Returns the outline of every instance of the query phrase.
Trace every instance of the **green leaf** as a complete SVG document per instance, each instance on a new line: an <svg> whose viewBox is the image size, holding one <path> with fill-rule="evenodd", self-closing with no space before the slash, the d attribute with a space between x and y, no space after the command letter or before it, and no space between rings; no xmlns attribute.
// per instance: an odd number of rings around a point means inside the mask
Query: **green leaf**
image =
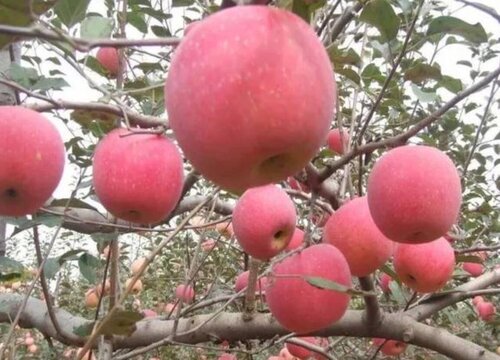
<svg viewBox="0 0 500 360"><path fill-rule="evenodd" d="M465 262L477 263L482 264L483 262L483 261L479 256L463 254L460 254L456 256L456 263Z"/></svg>
<svg viewBox="0 0 500 360"><path fill-rule="evenodd" d="M350 65L359 66L361 62L361 58L352 48L347 51L339 49L333 44L327 48L328 55L331 61L336 67L340 65Z"/></svg>
<svg viewBox="0 0 500 360"><path fill-rule="evenodd" d="M128 12L127 15L127 19L130 25L134 26L134 27L142 33L145 34L148 32L148 26L144 18L143 14L136 12Z"/></svg>
<svg viewBox="0 0 500 360"><path fill-rule="evenodd" d="M378 81L376 82L381 83L384 81L384 77L377 66L374 64L368 64L363 70L361 74L361 77L364 83L368 86L370 85L372 81Z"/></svg>
<svg viewBox="0 0 500 360"><path fill-rule="evenodd" d="M360 20L369 24L377 28L385 41L389 41L395 38L398 32L400 20L387 0L374 0L368 2L363 9L360 16Z"/></svg>
<svg viewBox="0 0 500 360"><path fill-rule="evenodd" d="M444 87L445 88L449 91L455 94L463 90L463 85L460 79L458 79L445 75L444 75L438 83L438 86Z"/></svg>
<svg viewBox="0 0 500 360"><path fill-rule="evenodd" d="M61 207L76 208L80 208L93 210L97 211L98 210L94 207L81 200L74 198L69 199L67 198L63 198L59 199L55 199L51 202L49 206L52 207Z"/></svg>
<svg viewBox="0 0 500 360"><path fill-rule="evenodd" d="M304 280L305 280L311 285L318 288L323 289L335 291L345 293L354 296L376 296L376 292L368 292L351 288L333 281L324 278L311 276L304 276Z"/></svg>
<svg viewBox="0 0 500 360"><path fill-rule="evenodd" d="M349 68L338 68L335 70L337 74L343 75L345 77L349 79L358 85L360 84L360 78L358 74L353 70Z"/></svg>
<svg viewBox="0 0 500 360"><path fill-rule="evenodd" d="M119 335L130 336L136 329L136 323L145 317L143 315L135 311L118 310L108 318L102 326L100 334L107 335Z"/></svg>
<svg viewBox="0 0 500 360"><path fill-rule="evenodd" d="M429 25L427 32L428 36L436 34L451 34L458 35L473 43L477 44L485 42L488 40L487 35L482 25L479 23L472 25L460 19L449 16L442 16L434 19Z"/></svg>
<svg viewBox="0 0 500 360"><path fill-rule="evenodd" d="M90 0L59 0L54 8L55 13L63 24L70 28L82 21L85 17L86 13Z"/></svg>
<svg viewBox="0 0 500 360"><path fill-rule="evenodd" d="M435 101L438 97L436 93L434 92L429 92L421 90L419 87L414 84L410 84L413 92L421 102L430 102Z"/></svg>
<svg viewBox="0 0 500 360"><path fill-rule="evenodd" d="M404 75L404 80L408 80L418 84L420 84L426 80L431 79L438 80L442 77L440 69L438 67L429 65L427 64L419 63L407 70Z"/></svg>
<svg viewBox="0 0 500 360"><path fill-rule="evenodd" d="M314 1L304 0L292 0L292 4L291 11L300 17L308 23L310 23L312 16L316 10L324 6L327 0L318 0Z"/></svg>
<svg viewBox="0 0 500 360"><path fill-rule="evenodd" d="M97 271L100 265L99 259L94 256L87 253L83 253L78 260L79 269L82 275L89 283L94 284L96 283L97 275Z"/></svg>
<svg viewBox="0 0 500 360"><path fill-rule="evenodd" d="M64 87L68 87L70 85L62 78L53 77L55 78L49 78L42 76L36 83L31 86L31 89L44 91L51 90L60 90Z"/></svg>
<svg viewBox="0 0 500 360"><path fill-rule="evenodd" d="M113 30L113 20L109 19L98 16L88 16L82 21L80 29L80 33L82 38L87 38L91 39L100 38L110 38Z"/></svg>
<svg viewBox="0 0 500 360"><path fill-rule="evenodd" d="M73 333L78 336L82 337L86 337L90 335L91 335L92 332L94 327L95 322L91 321L93 322L87 322L77 327L73 328Z"/></svg>
<svg viewBox="0 0 500 360"><path fill-rule="evenodd" d="M59 263L59 258L48 258L45 263L44 268L44 274L47 279L49 279L54 278L57 273L62 265L63 264Z"/></svg>
<svg viewBox="0 0 500 360"><path fill-rule="evenodd" d="M172 0L172 6L175 7L182 7L189 6L195 3L195 0Z"/></svg>
<svg viewBox="0 0 500 360"><path fill-rule="evenodd" d="M17 281L23 278L23 273L24 275L25 270L24 266L19 262L4 256L0 256L0 282L12 282Z"/></svg>

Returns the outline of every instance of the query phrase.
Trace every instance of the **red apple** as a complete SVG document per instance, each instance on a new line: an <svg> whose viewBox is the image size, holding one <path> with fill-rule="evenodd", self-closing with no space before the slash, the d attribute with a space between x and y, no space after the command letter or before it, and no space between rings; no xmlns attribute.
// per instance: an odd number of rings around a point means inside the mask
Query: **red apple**
<svg viewBox="0 0 500 360"><path fill-rule="evenodd" d="M112 76L116 76L119 71L119 54L117 49L112 47L103 47L98 50L96 57L97 60L103 68L109 72Z"/></svg>
<svg viewBox="0 0 500 360"><path fill-rule="evenodd" d="M224 188L240 193L249 188L280 181L300 171L317 152L324 142L335 110L336 94L335 79L330 61L323 45L310 26L291 12L276 7L252 6L232 7L215 13L196 24L177 48L172 60L165 86L165 102L171 127L186 157L203 176Z"/></svg>
<svg viewBox="0 0 500 360"><path fill-rule="evenodd" d="M287 178L287 182L289 185L291 189L298 191L306 192L310 192L310 189L304 184L298 181L295 177L291 176Z"/></svg>
<svg viewBox="0 0 500 360"><path fill-rule="evenodd" d="M33 354L37 352L38 350L38 349L37 345L33 344L29 346L28 347L28 352L32 353Z"/></svg>
<svg viewBox="0 0 500 360"><path fill-rule="evenodd" d="M183 163L179 152L173 143L163 135L149 134L133 134L125 129L115 129L99 142L95 152L93 166L93 182L97 196L107 210L117 217L131 222L145 224L153 224L159 222L169 215L176 205L180 198L183 184Z"/></svg>
<svg viewBox="0 0 500 360"><path fill-rule="evenodd" d="M270 311L280 324L288 330L301 334L312 332L325 328L340 319L347 310L350 298L348 294L316 287L307 282L304 278L305 276L321 278L349 287L351 286L351 276L348 264L341 252L333 246L328 244L318 244L310 247L285 259L281 262L274 265L272 269L272 274L268 279L268 286L266 290L266 298Z"/></svg>
<svg viewBox="0 0 500 360"><path fill-rule="evenodd" d="M468 272L472 277L476 277L480 276L483 272L484 271L484 267L482 264L469 262L464 262L462 266L464 271Z"/></svg>
<svg viewBox="0 0 500 360"><path fill-rule="evenodd" d="M57 186L62 176L65 162L65 150L63 142L56 128L42 115L35 111L19 106L0 106L0 216L22 216L36 212L50 197Z"/></svg>
<svg viewBox="0 0 500 360"><path fill-rule="evenodd" d="M145 309L142 311L142 315L143 314L145 318L155 317L159 315L153 310L149 309Z"/></svg>
<svg viewBox="0 0 500 360"><path fill-rule="evenodd" d="M175 295L177 299L184 302L189 304L193 301L195 296L195 292L192 286L188 285L181 284L176 287L175 291Z"/></svg>
<svg viewBox="0 0 500 360"><path fill-rule="evenodd" d="M168 314L174 313L173 312L175 309L176 304L172 303L167 303L164 307L164 312Z"/></svg>
<svg viewBox="0 0 500 360"><path fill-rule="evenodd" d="M233 226L235 235L239 243L245 252L257 259L264 260L268 260L286 248L292 237L295 230L296 220L296 210L294 204L286 192L280 188L274 185L267 185L249 189L245 192L237 202L233 212Z"/></svg>
<svg viewBox="0 0 500 360"><path fill-rule="evenodd" d="M455 258L454 251L449 242L443 237L434 241L422 244L399 244L396 249L394 257L394 263L395 271L401 281L414 290L423 293L435 292L443 288L447 282L452 276L455 264Z"/></svg>
<svg viewBox="0 0 500 360"><path fill-rule="evenodd" d="M201 245L202 250L205 252L209 252L215 248L217 243L216 240L212 239L208 239L204 241L203 241Z"/></svg>
<svg viewBox="0 0 500 360"><path fill-rule="evenodd" d="M225 353L221 354L218 358L218 360L237 360L237 357L235 355L228 353Z"/></svg>
<svg viewBox="0 0 500 360"><path fill-rule="evenodd" d="M99 302L99 298L100 294L99 295L95 288L90 288L85 294L85 306L89 308L96 308Z"/></svg>
<svg viewBox="0 0 500 360"><path fill-rule="evenodd" d="M330 150L336 153L340 154L344 154L344 149L346 149L350 139L347 129L342 129L342 132L337 128L330 130L327 136L327 145Z"/></svg>
<svg viewBox="0 0 500 360"><path fill-rule="evenodd" d="M289 360L296 360L296 359L289 351L285 346L280 350L279 357L280 359Z"/></svg>
<svg viewBox="0 0 500 360"><path fill-rule="evenodd" d="M396 356L404 352L407 346L407 344L403 342L394 340L388 340L380 338L374 338L373 341L374 345L378 347L384 344L381 349L381 352L386 355L391 356Z"/></svg>
<svg viewBox="0 0 500 360"><path fill-rule="evenodd" d="M385 273L382 273L382 274L379 281L380 281L380 286L382 290L384 293L388 293L391 291L390 288L390 282L393 281L392 277Z"/></svg>
<svg viewBox="0 0 500 360"><path fill-rule="evenodd" d="M446 154L435 148L427 146L403 146L391 150L378 160L369 176L367 190L370 211L376 225L391 240L404 243L422 243L432 241L445 235L457 219L461 203L461 189L460 178L454 164Z"/></svg>
<svg viewBox="0 0 500 360"><path fill-rule="evenodd" d="M304 232L299 228L295 228L295 230L290 241L285 249L287 251L295 250L296 249L303 245L304 241Z"/></svg>
<svg viewBox="0 0 500 360"><path fill-rule="evenodd" d="M330 216L324 229L323 238L324 242L332 244L340 250L349 264L352 275L360 277L366 276L373 272L381 266L392 256L395 244L384 235L379 230L371 217L366 197L358 197L346 203Z"/></svg>
<svg viewBox="0 0 500 360"><path fill-rule="evenodd" d="M472 301L473 305L477 307L477 306L480 302L484 302L484 298L481 296L475 296Z"/></svg>
<svg viewBox="0 0 500 360"><path fill-rule="evenodd" d="M26 337L24 341L24 343L26 346L30 346L34 344L35 342L33 338L31 337Z"/></svg>
<svg viewBox="0 0 500 360"><path fill-rule="evenodd" d="M235 292L239 292L248 286L249 271L244 271L237 276L235 283ZM267 284L267 277L264 276L259 279L258 280L256 288L256 292L259 293L263 293Z"/></svg>
<svg viewBox="0 0 500 360"><path fill-rule="evenodd" d="M495 315L496 311L495 307L491 302L483 301L479 302L476 306L476 310L479 316L483 321L488 322L492 321Z"/></svg>
<svg viewBox="0 0 500 360"><path fill-rule="evenodd" d="M291 355L296 357L300 359L310 359L325 360L326 358L322 355L308 349L299 345L294 344L286 342L286 347ZM299 339L305 341L313 345L320 346L318 339L314 337L300 337L296 339Z"/></svg>

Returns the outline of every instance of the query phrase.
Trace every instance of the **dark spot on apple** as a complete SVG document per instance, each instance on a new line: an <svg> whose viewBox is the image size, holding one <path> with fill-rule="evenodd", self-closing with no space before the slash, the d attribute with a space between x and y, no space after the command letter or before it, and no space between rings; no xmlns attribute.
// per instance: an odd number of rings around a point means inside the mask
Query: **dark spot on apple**
<svg viewBox="0 0 500 360"><path fill-rule="evenodd" d="M415 282L416 282L416 278L410 274L408 274L409 279Z"/></svg>
<svg viewBox="0 0 500 360"><path fill-rule="evenodd" d="M7 188L4 193L7 198L14 198L18 197L18 192L13 188Z"/></svg>
<svg viewBox="0 0 500 360"><path fill-rule="evenodd" d="M281 238L283 236L284 232L285 231L280 230L278 231L274 234L274 238L277 239Z"/></svg>
<svg viewBox="0 0 500 360"><path fill-rule="evenodd" d="M139 217L140 213L139 211L135 210L130 210L128 211L128 215L129 215L135 218Z"/></svg>

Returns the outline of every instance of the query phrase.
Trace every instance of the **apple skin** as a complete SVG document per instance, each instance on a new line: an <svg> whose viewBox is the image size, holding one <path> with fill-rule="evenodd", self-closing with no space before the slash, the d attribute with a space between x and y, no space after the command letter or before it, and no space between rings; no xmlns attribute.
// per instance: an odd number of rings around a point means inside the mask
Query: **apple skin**
<svg viewBox="0 0 500 360"><path fill-rule="evenodd" d="M379 280L380 282L380 287L384 293L388 293L392 290L390 290L390 285L391 281L393 281L392 277L385 273L382 273Z"/></svg>
<svg viewBox="0 0 500 360"><path fill-rule="evenodd" d="M496 313L496 311L495 307L491 302L484 301L480 302L476 305L476 310L478 314L478 315L483 321L488 322L492 321Z"/></svg>
<svg viewBox="0 0 500 360"><path fill-rule="evenodd" d="M115 76L119 73L119 54L117 49L112 47L102 47L97 51L96 58L97 60L104 69L108 71L110 75Z"/></svg>
<svg viewBox="0 0 500 360"><path fill-rule="evenodd" d="M468 272L472 277L476 277L480 276L483 272L484 271L484 267L483 264L468 262L464 262L462 266L464 271Z"/></svg>
<svg viewBox="0 0 500 360"><path fill-rule="evenodd" d="M422 244L399 244L396 249L394 256L394 263L395 271L402 282L415 291L423 293L428 293L437 291L443 288L447 282L452 276L455 264L455 256L454 251L449 242L443 237L434 241Z"/></svg>
<svg viewBox="0 0 500 360"><path fill-rule="evenodd" d="M163 135L149 134L136 134L130 135L130 131L123 129L115 129L105 136L96 147L93 164L93 182L96 194L104 207L115 216L121 219L135 223L146 224L158 223L170 214L180 199L184 179L182 159L178 150L174 144Z"/></svg>
<svg viewBox="0 0 500 360"><path fill-rule="evenodd" d="M249 271L248 270L239 274L236 279L235 284L235 292L239 292L248 286ZM267 277L264 276L259 279L256 288L256 293L264 293L265 288L267 284Z"/></svg>
<svg viewBox="0 0 500 360"><path fill-rule="evenodd" d="M34 213L48 200L59 183L63 173L65 161L65 147L56 127L46 118L37 112L20 106L0 106L0 216L22 216Z"/></svg>
<svg viewBox="0 0 500 360"><path fill-rule="evenodd" d="M133 261L133 262L131 265L131 274L135 276L136 275L138 274L140 269L146 261L146 258L142 257L140 257Z"/></svg>
<svg viewBox="0 0 500 360"><path fill-rule="evenodd" d="M176 298L185 303L189 304L193 302L195 296L195 292L192 286L188 285L181 284L177 286L175 290L175 294Z"/></svg>
<svg viewBox="0 0 500 360"><path fill-rule="evenodd" d="M385 263L392 255L394 251L395 243L387 238L377 227L371 217L366 197L358 197L346 203L330 216L324 228L323 241L337 247L345 257L350 267L351 275L361 277L369 275Z"/></svg>
<svg viewBox="0 0 500 360"><path fill-rule="evenodd" d="M378 347L384 343L385 342L380 351L384 354L390 356L396 356L404 352L407 346L407 344L403 342L394 340L388 340L380 338L374 338L373 341L374 345Z"/></svg>
<svg viewBox="0 0 500 360"><path fill-rule="evenodd" d="M268 260L286 248L290 241L295 230L296 220L296 210L293 202L284 190L274 185L267 185L249 189L242 195L236 204L233 213L233 225L234 233L240 245L246 253L259 260Z"/></svg>
<svg viewBox="0 0 500 360"><path fill-rule="evenodd" d="M217 12L198 22L181 42L174 54L165 85L165 102L170 125L186 157L203 176L225 189L239 193L249 188L281 181L299 172L314 156L323 144L335 112L336 88L332 66L324 46L308 24L289 11L265 6L250 5L242 7L236 6Z"/></svg>
<svg viewBox="0 0 500 360"><path fill-rule="evenodd" d="M484 302L484 298L481 296L475 296L472 301L473 305L477 307L478 304L482 302Z"/></svg>
<svg viewBox="0 0 500 360"><path fill-rule="evenodd" d="M142 311L142 315L143 314L145 318L157 317L158 316L157 312L153 311L155 310L147 309L145 309Z"/></svg>
<svg viewBox="0 0 500 360"><path fill-rule="evenodd" d="M237 357L233 354L228 353L225 353L221 354L218 358L218 360L237 360Z"/></svg>
<svg viewBox="0 0 500 360"><path fill-rule="evenodd" d="M291 355L299 359L306 359L327 360L323 355L319 354L299 345L294 344L286 342L286 347ZM301 337L297 339L299 339L310 343L313 345L320 346L320 343L317 338L313 337Z"/></svg>
<svg viewBox="0 0 500 360"><path fill-rule="evenodd" d="M330 244L317 244L309 247L299 253L294 254L273 266L272 273L268 278L268 286L266 290L266 300L272 314L282 326L291 331L302 334L320 330L332 324L341 318L347 310L350 299L348 294L319 288L311 285L302 276L318 277L332 281L348 287L351 287L351 275L348 264L341 252Z"/></svg>
<svg viewBox="0 0 500 360"><path fill-rule="evenodd" d="M331 130L330 130L328 134L326 143L328 148L335 153L340 154L344 154L344 149L347 145L349 143L350 139L349 135L346 129L343 130L341 134L340 129L336 128Z"/></svg>
<svg viewBox="0 0 500 360"><path fill-rule="evenodd" d="M390 150L377 161L369 175L367 188L369 208L373 219L378 228L391 240L404 243L423 243L432 241L445 235L456 221L459 213L461 202L461 187L459 175L452 161L446 154L435 148L427 146L413 146L407 145Z"/></svg>
<svg viewBox="0 0 500 360"><path fill-rule="evenodd" d="M304 231L303 231L299 228L295 228L295 230L290 241L285 249L287 251L291 251L296 249L303 245L304 241Z"/></svg>

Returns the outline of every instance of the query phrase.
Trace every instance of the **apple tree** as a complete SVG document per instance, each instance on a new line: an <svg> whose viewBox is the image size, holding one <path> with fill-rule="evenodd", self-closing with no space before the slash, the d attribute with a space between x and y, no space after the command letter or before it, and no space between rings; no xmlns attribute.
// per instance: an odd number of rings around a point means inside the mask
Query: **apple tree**
<svg viewBox="0 0 500 360"><path fill-rule="evenodd" d="M467 0L281 0L271 1L119 0L0 0L0 359L382 359L500 359L500 205L499 52L500 6Z"/></svg>

